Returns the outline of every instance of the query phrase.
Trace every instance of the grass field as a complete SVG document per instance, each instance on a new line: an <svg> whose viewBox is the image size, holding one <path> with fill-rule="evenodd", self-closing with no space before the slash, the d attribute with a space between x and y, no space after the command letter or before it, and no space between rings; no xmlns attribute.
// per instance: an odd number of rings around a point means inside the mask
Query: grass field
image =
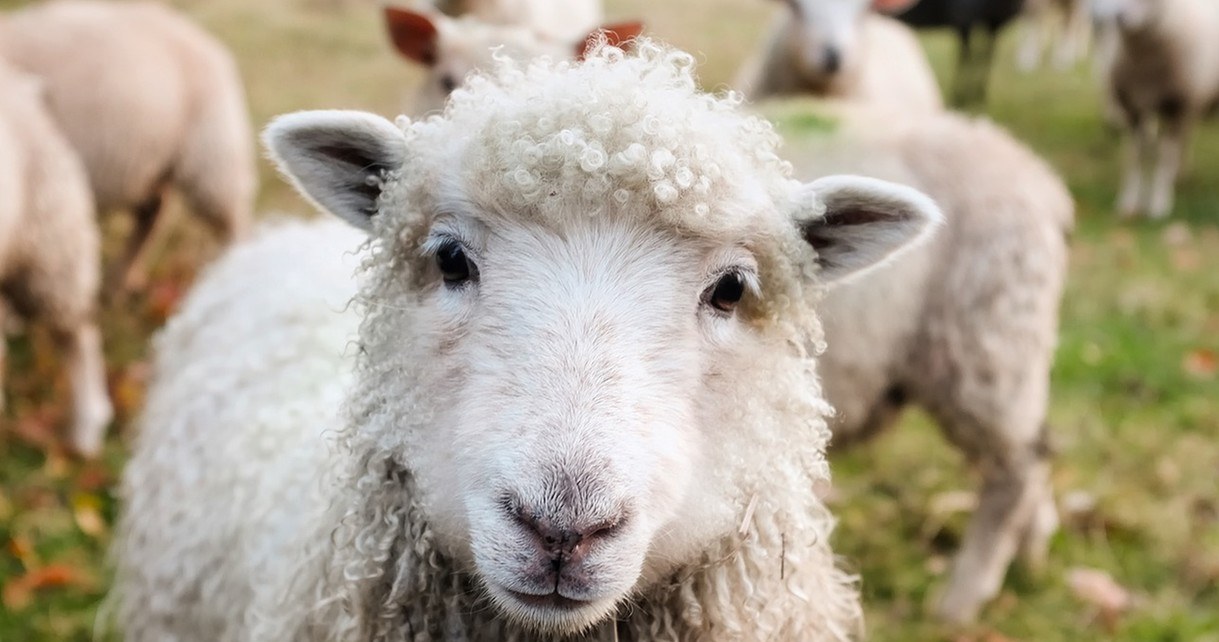
<svg viewBox="0 0 1219 642"><path fill-rule="evenodd" d="M1119 151L1117 136L1101 124L1095 84L1085 69L1021 76L1012 70L1010 37L996 71L989 113L1050 160L1068 180L1079 205L1070 278L1064 303L1051 416L1059 456L1053 481L1064 509L1064 528L1053 542L1050 567L1038 578L1016 569L978 626L962 631L945 630L927 618L924 611L959 537L967 514L953 508L974 485L959 456L940 440L932 424L917 414L872 444L835 458L837 549L862 576L872 640L1045 641L1092 639L1219 642L1219 226L1219 124L1204 128L1195 144L1192 167L1180 185L1178 210L1169 223L1119 223L1109 212L1115 189ZM10 406L0 418L0 642L90 639L97 609L108 585L105 553L116 507L112 494L147 374L148 340L207 256L215 253L201 227L179 215L158 240L155 277L149 291L103 310L111 384L120 415L102 461L85 465L66 458L53 446L66 390L46 341L36 332L11 341L12 358L5 387ZM356 0L181 0L176 3L231 45L244 68L254 119L260 125L279 112L312 107L354 107L395 114L419 75L396 60L383 41L375 3ZM611 17L644 17L654 34L699 53L706 87L723 87L755 44L774 4L756 0L610 0ZM1065 581L1077 567L1103 570L1134 597L1128 612L1110 613L1079 597ZM264 163L260 211L308 212ZM942 80L951 75L952 41L939 35L925 39ZM124 220L108 221L108 247L117 248Z"/></svg>

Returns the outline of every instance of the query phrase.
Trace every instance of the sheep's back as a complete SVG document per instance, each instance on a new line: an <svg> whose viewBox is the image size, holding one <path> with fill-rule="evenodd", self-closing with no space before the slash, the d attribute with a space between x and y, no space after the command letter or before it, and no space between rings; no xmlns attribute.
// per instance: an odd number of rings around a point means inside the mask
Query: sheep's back
<svg viewBox="0 0 1219 642"><path fill-rule="evenodd" d="M0 21L0 53L17 67L44 79L48 102L62 130L82 157L101 209L134 206L149 198L159 184L169 181L191 126L216 101L243 95L232 57L210 35L167 8L151 3L106 3L89 0L64 0L34 6L11 14Z"/></svg>
<svg viewBox="0 0 1219 642"><path fill-rule="evenodd" d="M129 640L205 640L250 639L248 629L257 620L285 616L279 600L295 571L325 539L319 525L327 504L323 483L334 458L331 431L340 427L339 410L351 376L358 316L346 306L356 291L354 252L362 237L340 222L283 223L261 229L253 240L236 247L208 270L157 339L154 375L121 492L127 506L120 527L116 588L121 600L119 619Z"/></svg>

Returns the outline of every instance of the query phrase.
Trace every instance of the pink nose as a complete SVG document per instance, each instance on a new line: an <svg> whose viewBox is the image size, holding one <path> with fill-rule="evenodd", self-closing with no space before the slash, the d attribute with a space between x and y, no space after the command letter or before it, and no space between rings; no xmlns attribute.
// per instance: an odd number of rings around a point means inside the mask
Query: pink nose
<svg viewBox="0 0 1219 642"><path fill-rule="evenodd" d="M610 519L601 520L583 528L574 528L558 526L554 521L542 515L519 507L515 512L516 519L531 532L540 548L554 561L560 563L578 562L595 542L612 537L622 526L625 520L624 515L619 514Z"/></svg>

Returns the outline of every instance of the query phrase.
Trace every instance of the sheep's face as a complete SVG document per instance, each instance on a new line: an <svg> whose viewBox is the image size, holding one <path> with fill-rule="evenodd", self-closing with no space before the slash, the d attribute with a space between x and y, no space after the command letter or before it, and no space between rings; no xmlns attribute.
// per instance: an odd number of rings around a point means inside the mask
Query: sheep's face
<svg viewBox="0 0 1219 642"><path fill-rule="evenodd" d="M306 113L281 118L268 129L267 142L287 174L323 208L373 232L379 248L369 292L371 316L361 334L368 367L360 397L372 400L369 440L413 473L420 508L441 550L471 571L497 608L520 624L549 633L575 633L609 617L638 589L663 580L677 567L695 565L713 543L737 537L750 487L763 483L746 450L762 443L803 481L807 470L824 468L825 429L807 344L816 340L815 287L875 263L924 234L938 215L927 199L909 189L860 178L829 178L802 185L784 178L769 127L695 91L686 67L671 66L653 49L639 60L606 54L583 66L533 69L458 93L445 116L400 129L372 115L343 112ZM621 101L606 111L584 109L587 101ZM782 416L775 404L796 409Z"/></svg>
<svg viewBox="0 0 1219 642"><path fill-rule="evenodd" d="M786 0L792 15L792 28L796 36L789 41L794 50L790 52L809 79L819 79L827 82L857 64L860 35L860 23L869 6L869 0Z"/></svg>

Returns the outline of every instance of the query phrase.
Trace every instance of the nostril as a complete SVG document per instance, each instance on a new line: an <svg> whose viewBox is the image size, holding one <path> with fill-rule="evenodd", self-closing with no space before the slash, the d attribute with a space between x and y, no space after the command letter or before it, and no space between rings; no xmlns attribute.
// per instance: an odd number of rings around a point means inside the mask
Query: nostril
<svg viewBox="0 0 1219 642"><path fill-rule="evenodd" d="M826 48L824 52L823 67L826 73L835 73L841 68L841 55L839 51L836 47L831 46Z"/></svg>

